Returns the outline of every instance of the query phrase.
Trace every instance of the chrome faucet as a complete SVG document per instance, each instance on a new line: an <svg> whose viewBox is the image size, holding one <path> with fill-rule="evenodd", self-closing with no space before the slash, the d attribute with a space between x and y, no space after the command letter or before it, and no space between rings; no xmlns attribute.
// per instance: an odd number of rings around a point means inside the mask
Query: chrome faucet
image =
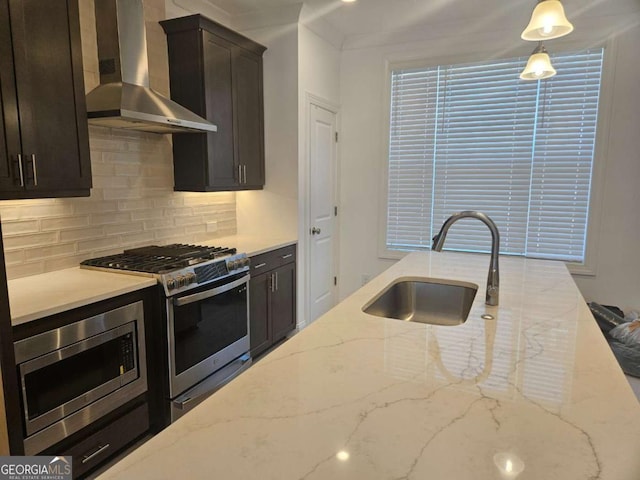
<svg viewBox="0 0 640 480"><path fill-rule="evenodd" d="M463 211L454 214L445 221L439 232L433 239L432 250L439 252L442 250L448 230L457 221L464 218L475 218L486 224L490 231L492 236L492 244L490 264L487 281L486 298L485 302L487 305L494 306L498 305L499 299L499 267L498 260L500 240L498 228L490 217L483 213L475 211Z"/></svg>

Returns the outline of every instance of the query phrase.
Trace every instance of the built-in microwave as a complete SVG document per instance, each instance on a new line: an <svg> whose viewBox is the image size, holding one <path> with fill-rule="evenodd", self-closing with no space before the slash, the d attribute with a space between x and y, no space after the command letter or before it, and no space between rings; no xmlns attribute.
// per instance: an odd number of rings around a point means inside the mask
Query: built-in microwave
<svg viewBox="0 0 640 480"><path fill-rule="evenodd" d="M26 454L31 455L42 451L148 390L147 382L144 334L143 303L140 301L15 342L14 346L20 384Z"/></svg>

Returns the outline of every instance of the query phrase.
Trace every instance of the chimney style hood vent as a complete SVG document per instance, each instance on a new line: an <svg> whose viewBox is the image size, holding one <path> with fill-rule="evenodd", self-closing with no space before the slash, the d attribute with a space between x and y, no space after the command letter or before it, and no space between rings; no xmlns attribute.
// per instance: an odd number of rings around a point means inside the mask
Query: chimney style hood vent
<svg viewBox="0 0 640 480"><path fill-rule="evenodd" d="M86 99L89 123L95 125L156 133L209 132L217 132L217 127L205 119L150 89L146 38L142 0L95 0L96 23L100 69L100 85L88 94Z"/></svg>

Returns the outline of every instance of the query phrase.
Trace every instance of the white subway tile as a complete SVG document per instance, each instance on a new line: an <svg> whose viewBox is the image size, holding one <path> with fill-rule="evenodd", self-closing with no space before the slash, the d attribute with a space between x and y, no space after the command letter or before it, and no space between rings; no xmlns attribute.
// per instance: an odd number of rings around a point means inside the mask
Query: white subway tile
<svg viewBox="0 0 640 480"><path fill-rule="evenodd" d="M184 216L182 217L175 217L174 220L174 224L177 226L185 226L189 225L190 226L203 223L203 218L200 216Z"/></svg>
<svg viewBox="0 0 640 480"><path fill-rule="evenodd" d="M189 235L204 233L206 232L206 225L204 224L196 224L198 225L185 226L185 233Z"/></svg>
<svg viewBox="0 0 640 480"><path fill-rule="evenodd" d="M167 177L128 177L128 182L129 186L133 187L144 188L156 188L169 190L169 191L173 189L173 178Z"/></svg>
<svg viewBox="0 0 640 480"><path fill-rule="evenodd" d="M2 221L11 220L15 220L20 218L20 206L7 205L8 202L4 202L0 207L0 220Z"/></svg>
<svg viewBox="0 0 640 480"><path fill-rule="evenodd" d="M139 176L142 172L142 168L140 164L136 163L132 163L128 164L124 163L118 163L114 165L115 174L119 176Z"/></svg>
<svg viewBox="0 0 640 480"><path fill-rule="evenodd" d="M58 204L40 205L34 204L36 205L25 205L20 208L20 218L24 219L29 218L39 218L54 217L70 215L73 213L73 206L70 204Z"/></svg>
<svg viewBox="0 0 640 480"><path fill-rule="evenodd" d="M77 245L77 249L79 253L92 252L92 251L101 250L109 248L118 248L118 242L116 238L110 237L104 237L102 238L97 238L89 240L79 241Z"/></svg>
<svg viewBox="0 0 640 480"><path fill-rule="evenodd" d="M93 199L89 200L81 199L76 199L73 205L73 209L75 213L80 214L96 213L109 212L114 212L118 210L118 201L97 201Z"/></svg>
<svg viewBox="0 0 640 480"><path fill-rule="evenodd" d="M120 237L121 241L120 244L123 246L140 245L149 244L153 242L155 238L153 231L144 232L131 234L124 234Z"/></svg>
<svg viewBox="0 0 640 480"><path fill-rule="evenodd" d="M91 215L91 224L96 225L120 224L131 221L131 213L115 212L111 212L109 213L100 213Z"/></svg>
<svg viewBox="0 0 640 480"><path fill-rule="evenodd" d="M45 266L43 260L38 262L34 262L14 265L7 265L6 271L8 281L9 280L40 274L45 272Z"/></svg>
<svg viewBox="0 0 640 480"><path fill-rule="evenodd" d="M53 258L45 261L44 267L46 271L51 271L75 267L79 265L82 261L92 257L92 255L84 254L79 254L77 255L57 258Z"/></svg>
<svg viewBox="0 0 640 480"><path fill-rule="evenodd" d="M4 237L4 244L5 250L21 249L33 246L48 245L58 242L58 232L50 232L46 233L42 233Z"/></svg>
<svg viewBox="0 0 640 480"><path fill-rule="evenodd" d="M159 219L164 217L164 213L162 209L148 209L146 210L133 211L131 214L132 219L135 220Z"/></svg>
<svg viewBox="0 0 640 480"><path fill-rule="evenodd" d="M5 220L2 224L2 229L3 235L8 236L30 233L37 233L39 230L40 224L39 220L23 220L9 221Z"/></svg>
<svg viewBox="0 0 640 480"><path fill-rule="evenodd" d="M16 250L12 251L8 251L4 252L5 256L5 265L14 265L24 263L25 259L24 250Z"/></svg>
<svg viewBox="0 0 640 480"><path fill-rule="evenodd" d="M153 199L141 199L139 200L126 200L118 202L118 210L122 211L137 210L146 210L154 208L154 203Z"/></svg>
<svg viewBox="0 0 640 480"><path fill-rule="evenodd" d="M134 199L138 199L143 197L139 190L135 189L121 188L112 188L104 191L104 198L107 200L117 200Z"/></svg>
<svg viewBox="0 0 640 480"><path fill-rule="evenodd" d="M176 207L174 208L166 208L165 211L165 216L171 217L192 215L194 210L190 207Z"/></svg>
<svg viewBox="0 0 640 480"><path fill-rule="evenodd" d="M81 215L79 216L70 216L54 218L42 219L40 222L42 231L61 230L81 227L89 225L89 215Z"/></svg>
<svg viewBox="0 0 640 480"><path fill-rule="evenodd" d="M60 231L60 240L64 242L71 241L93 238L102 238L104 235L104 227L100 226L94 226L96 227L91 227L75 229L72 229Z"/></svg>
<svg viewBox="0 0 640 480"><path fill-rule="evenodd" d="M166 197L158 198L154 199L154 203L156 207L176 207L184 205L184 200L180 196L173 194L175 195L167 195Z"/></svg>
<svg viewBox="0 0 640 480"><path fill-rule="evenodd" d="M183 227L177 227L173 226L168 228L162 228L154 230L154 234L156 239L166 240L171 238L175 239L185 235L185 231Z"/></svg>
<svg viewBox="0 0 640 480"><path fill-rule="evenodd" d="M127 233L131 233L140 232L144 230L143 222L128 222L121 224L107 225L103 227L106 234L109 235L113 235Z"/></svg>
<svg viewBox="0 0 640 480"><path fill-rule="evenodd" d="M93 176L93 184L94 188L101 188L104 190L110 189L127 188L131 185L127 177L109 176Z"/></svg>
<svg viewBox="0 0 640 480"><path fill-rule="evenodd" d="M76 248L75 243L67 243L65 244L57 244L45 247L29 248L24 250L25 259L28 261L46 259L50 257L65 256L76 254Z"/></svg>
<svg viewBox="0 0 640 480"><path fill-rule="evenodd" d="M111 164L103 163L93 163L92 166L92 175L94 182L94 186L96 177L101 176L111 177L116 174L116 169L115 165Z"/></svg>
<svg viewBox="0 0 640 480"><path fill-rule="evenodd" d="M151 231L156 230L162 228L172 227L174 225L172 218L160 218L162 219L144 221L144 226L145 230Z"/></svg>

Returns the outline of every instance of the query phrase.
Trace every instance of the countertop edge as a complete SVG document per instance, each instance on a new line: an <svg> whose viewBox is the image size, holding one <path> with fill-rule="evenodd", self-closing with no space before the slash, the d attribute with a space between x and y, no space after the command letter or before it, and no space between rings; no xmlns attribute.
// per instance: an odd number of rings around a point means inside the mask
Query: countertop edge
<svg viewBox="0 0 640 480"><path fill-rule="evenodd" d="M116 273L102 272L81 269L77 266L69 269L60 270L31 277L25 277L8 281L11 313L11 325L14 327L60 313L133 292L157 285L156 279L149 277L138 277L131 275L124 275ZM23 304L26 300L15 292L25 287L22 283L41 281L45 279L55 284L51 279L59 275L61 280L64 276L77 275L80 271L84 277L88 275L93 276L102 283L107 276L112 276L109 280L115 280L113 286L100 286L97 292L89 293L85 296L79 295L68 301L62 301L54 305L42 308L26 308L22 307L16 308L16 304ZM27 311L27 313L14 314L15 311L22 312Z"/></svg>

